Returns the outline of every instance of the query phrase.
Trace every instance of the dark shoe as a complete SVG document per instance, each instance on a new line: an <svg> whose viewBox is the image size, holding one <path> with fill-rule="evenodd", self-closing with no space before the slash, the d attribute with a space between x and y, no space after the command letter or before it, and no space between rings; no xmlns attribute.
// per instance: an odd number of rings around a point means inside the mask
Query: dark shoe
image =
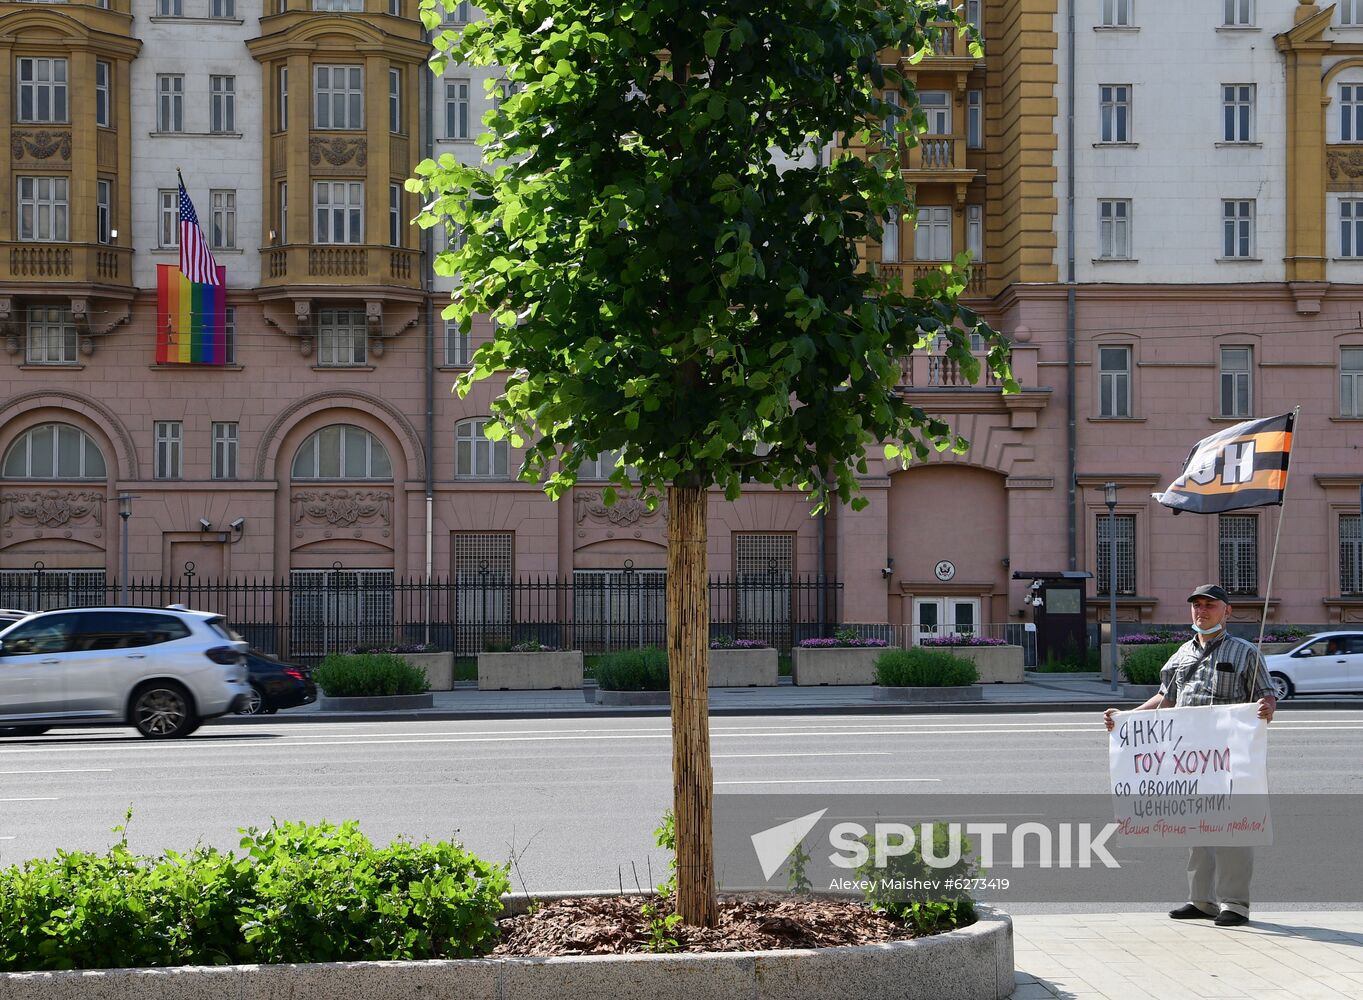
<svg viewBox="0 0 1363 1000"><path fill-rule="evenodd" d="M1201 909L1192 903L1187 903L1179 907L1169 911L1169 916L1174 919L1178 920L1199 919L1219 919Z"/></svg>
<svg viewBox="0 0 1363 1000"><path fill-rule="evenodd" d="M1219 927L1228 927L1241 926L1246 924L1250 921L1247 916L1228 909L1224 909L1215 917L1215 925Z"/></svg>

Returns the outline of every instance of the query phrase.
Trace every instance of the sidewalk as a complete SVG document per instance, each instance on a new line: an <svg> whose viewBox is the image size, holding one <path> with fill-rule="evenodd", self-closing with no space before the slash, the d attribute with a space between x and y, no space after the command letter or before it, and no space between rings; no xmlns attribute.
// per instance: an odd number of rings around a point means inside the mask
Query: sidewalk
<svg viewBox="0 0 1363 1000"><path fill-rule="evenodd" d="M1029 672L1024 683L983 685L983 702L954 704L904 704L876 701L874 686L797 687L784 677L776 687L710 689L711 715L810 714L985 714L1022 711L1041 712L1094 712L1108 706L1132 707L1132 700L1112 693L1109 683L1092 675L1038 674ZM596 706L594 685L582 689L535 691L479 691L473 682L459 682L453 691L433 691L433 708L387 712L323 712L317 703L266 717L270 721L374 721L409 719L461 719L533 717L628 717L668 715L668 707ZM1283 705L1281 711L1320 709L1363 709L1363 697L1308 696L1295 698ZM218 722L252 722L246 718L226 717Z"/></svg>
<svg viewBox="0 0 1363 1000"><path fill-rule="evenodd" d="M1045 1000L1051 998L1130 1000L1184 1000L1252 998L1256 1000L1327 1000L1363 997L1363 911L1308 911L1253 913L1251 924L1240 928L1217 928L1208 921L1174 921L1161 913L1089 913L1073 915L1023 915L1014 917L1016 982L1013 1000Z"/></svg>

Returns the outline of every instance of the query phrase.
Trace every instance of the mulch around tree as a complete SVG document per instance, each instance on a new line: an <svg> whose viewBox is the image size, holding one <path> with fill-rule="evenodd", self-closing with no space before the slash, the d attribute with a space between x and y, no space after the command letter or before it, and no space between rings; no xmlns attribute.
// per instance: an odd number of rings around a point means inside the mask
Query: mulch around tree
<svg viewBox="0 0 1363 1000"><path fill-rule="evenodd" d="M719 897L719 919L716 928L689 927L679 924L663 935L676 940L677 946L660 949L675 952L723 952L835 947L885 942L915 937L913 929L854 902L801 897L759 896ZM656 910L653 919L661 919L672 912L670 901L659 897L607 896L550 901L532 913L501 919L501 941L492 954L499 956L570 956L642 953L651 950L650 918L641 912L646 904Z"/></svg>

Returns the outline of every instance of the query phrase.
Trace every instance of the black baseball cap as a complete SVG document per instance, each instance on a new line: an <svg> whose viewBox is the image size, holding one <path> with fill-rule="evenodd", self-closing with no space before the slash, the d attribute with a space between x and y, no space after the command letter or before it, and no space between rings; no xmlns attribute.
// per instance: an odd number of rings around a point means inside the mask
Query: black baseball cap
<svg viewBox="0 0 1363 1000"><path fill-rule="evenodd" d="M1188 601L1191 602L1200 597L1205 597L1212 598L1230 604L1230 597L1222 586L1214 584L1205 584L1196 588L1188 597Z"/></svg>

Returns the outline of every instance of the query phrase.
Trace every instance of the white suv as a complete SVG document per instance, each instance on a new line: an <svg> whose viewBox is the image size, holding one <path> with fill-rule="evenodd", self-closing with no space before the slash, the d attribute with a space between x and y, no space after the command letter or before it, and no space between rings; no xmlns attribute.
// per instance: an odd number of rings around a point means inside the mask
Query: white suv
<svg viewBox="0 0 1363 1000"><path fill-rule="evenodd" d="M220 615L177 608L104 607L56 610L32 615L0 631L0 736L35 736L55 726L129 724L148 738L173 738L191 734L202 721L232 712L244 704L250 693L244 656L248 644L235 638Z"/></svg>

